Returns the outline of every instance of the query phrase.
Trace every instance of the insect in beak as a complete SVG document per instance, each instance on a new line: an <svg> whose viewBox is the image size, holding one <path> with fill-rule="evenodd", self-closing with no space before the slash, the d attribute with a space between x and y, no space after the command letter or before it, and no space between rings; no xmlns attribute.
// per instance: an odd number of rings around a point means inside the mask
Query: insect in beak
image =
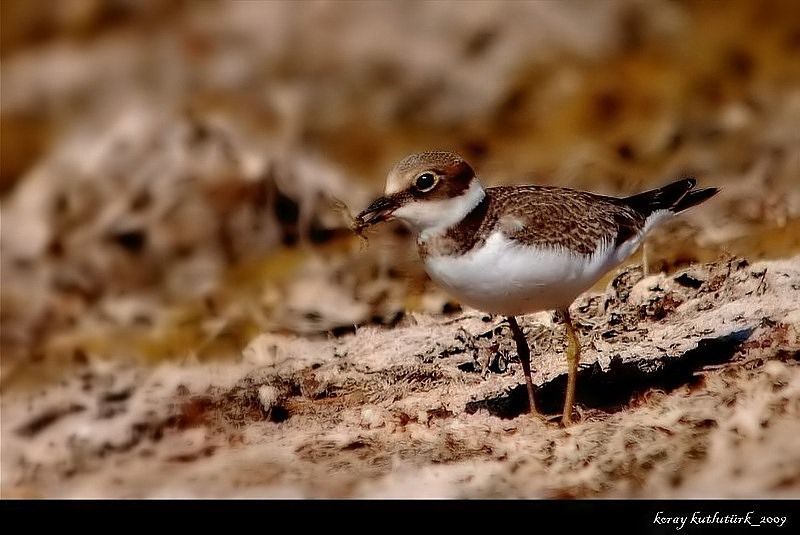
<svg viewBox="0 0 800 535"><path fill-rule="evenodd" d="M394 211L399 207L395 199L383 196L377 199L371 204L355 218L356 228L362 230L370 226L390 219Z"/></svg>

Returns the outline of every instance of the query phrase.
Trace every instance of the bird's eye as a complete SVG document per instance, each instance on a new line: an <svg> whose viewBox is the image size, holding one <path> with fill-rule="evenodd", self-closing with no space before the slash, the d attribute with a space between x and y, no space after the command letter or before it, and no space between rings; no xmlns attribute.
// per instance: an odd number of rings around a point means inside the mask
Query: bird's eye
<svg viewBox="0 0 800 535"><path fill-rule="evenodd" d="M418 190L424 192L431 190L437 183L438 179L434 174L430 173L423 173L416 178L415 185Z"/></svg>

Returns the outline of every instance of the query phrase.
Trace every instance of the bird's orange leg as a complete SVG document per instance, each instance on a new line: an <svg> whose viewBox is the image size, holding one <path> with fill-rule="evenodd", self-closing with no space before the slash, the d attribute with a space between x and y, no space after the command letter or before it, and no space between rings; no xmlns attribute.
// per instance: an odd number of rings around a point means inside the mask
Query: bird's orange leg
<svg viewBox="0 0 800 535"><path fill-rule="evenodd" d="M568 372L568 380L562 418L562 426L569 426L572 422L572 414L574 406L578 366L580 359L580 343L570 315L568 309L560 310L560 312L565 322L568 345L567 350Z"/></svg>

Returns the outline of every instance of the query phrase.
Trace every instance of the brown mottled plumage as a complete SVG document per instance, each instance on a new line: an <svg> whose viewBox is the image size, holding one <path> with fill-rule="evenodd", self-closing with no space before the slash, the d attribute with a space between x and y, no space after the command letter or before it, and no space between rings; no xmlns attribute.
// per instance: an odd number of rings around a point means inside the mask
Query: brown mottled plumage
<svg viewBox="0 0 800 535"><path fill-rule="evenodd" d="M531 185L521 186L499 186L485 189L486 195L476 208L472 210L462 222L447 229L443 236L434 239L434 243L420 243L421 254L464 254L476 247L480 247L494 230L499 230L508 238L530 246L568 249L576 253L588 255L595 251L599 243L623 241L642 229L646 218L642 213L611 198L565 188Z"/></svg>

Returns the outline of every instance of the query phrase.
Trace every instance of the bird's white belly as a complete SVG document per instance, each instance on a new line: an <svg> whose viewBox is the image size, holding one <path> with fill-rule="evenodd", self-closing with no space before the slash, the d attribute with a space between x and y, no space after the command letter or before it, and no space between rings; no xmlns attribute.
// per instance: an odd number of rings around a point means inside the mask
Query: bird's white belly
<svg viewBox="0 0 800 535"><path fill-rule="evenodd" d="M431 255L425 259L426 270L432 280L464 304L486 312L507 315L518 315L553 309L566 308L583 292L587 290L610 269L629 256L638 245L639 239L626 243L620 248L602 245L591 255L576 254L564 249L550 249L530 247L509 240L498 232L491 235L482 247L459 256Z"/></svg>

